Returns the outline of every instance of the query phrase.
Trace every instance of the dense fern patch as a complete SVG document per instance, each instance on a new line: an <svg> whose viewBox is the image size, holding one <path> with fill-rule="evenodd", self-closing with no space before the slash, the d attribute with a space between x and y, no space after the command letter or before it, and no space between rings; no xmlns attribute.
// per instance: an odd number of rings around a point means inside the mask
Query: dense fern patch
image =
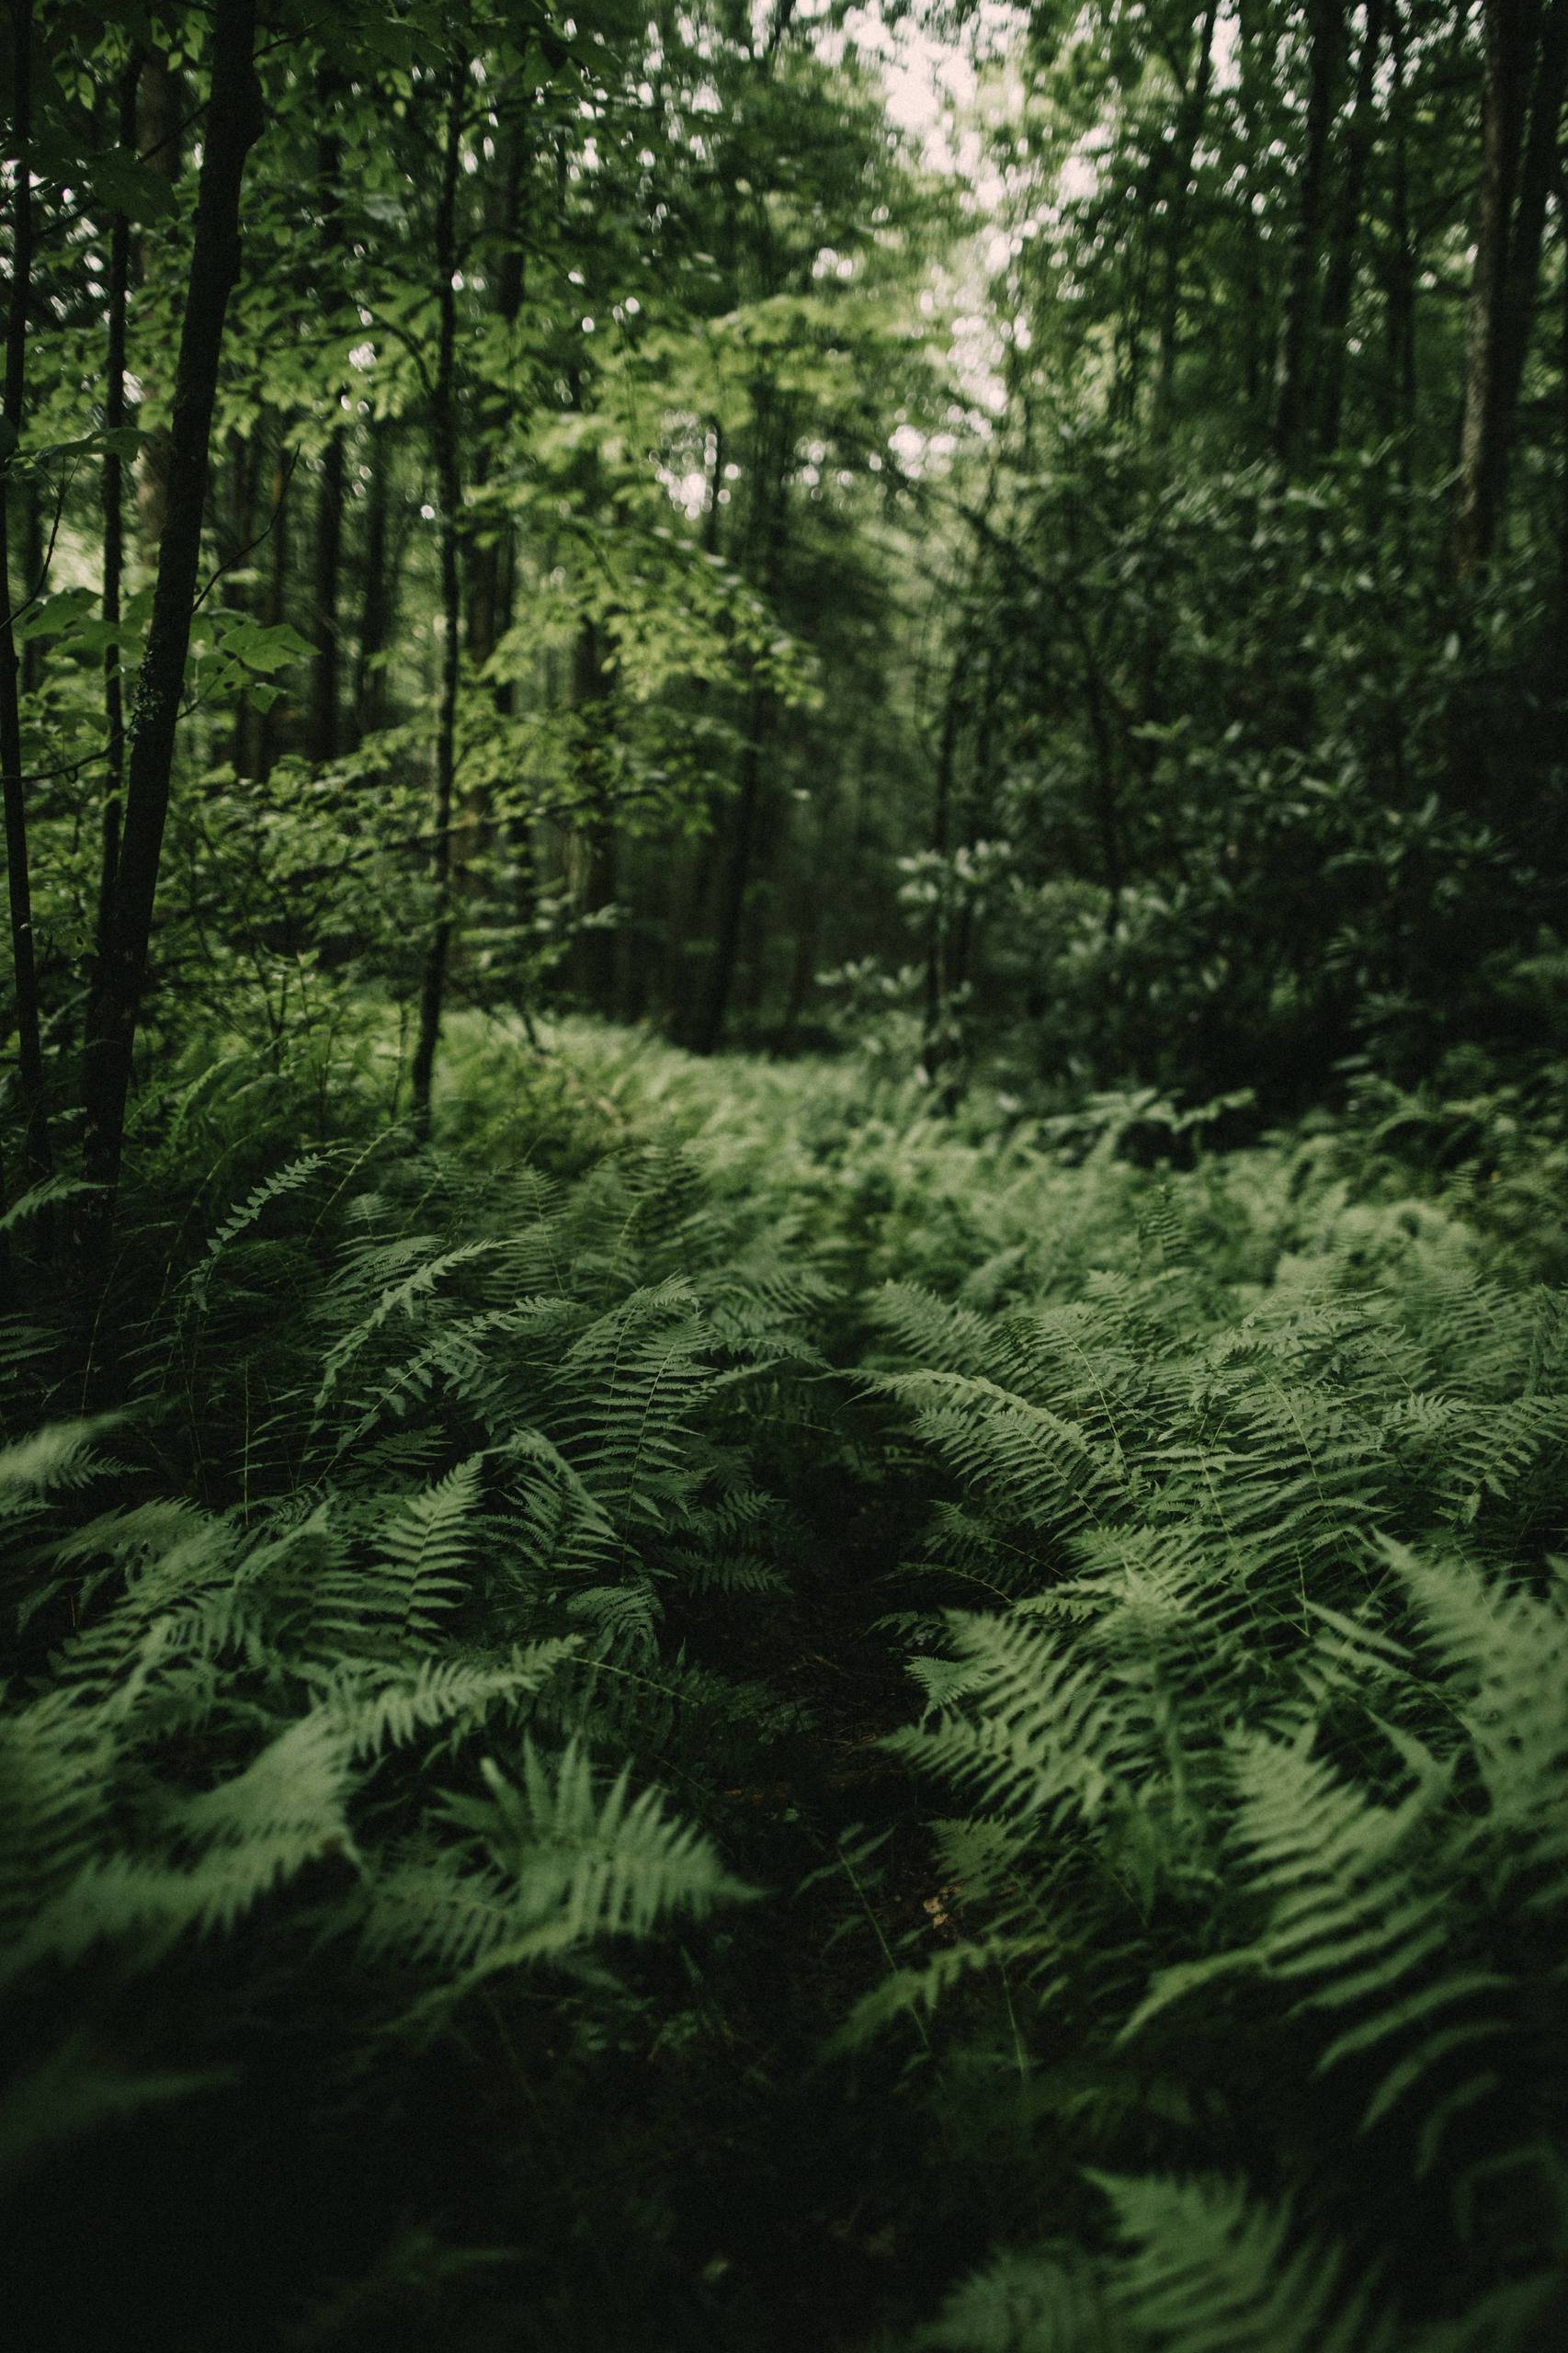
<svg viewBox="0 0 1568 2353"><path fill-rule="evenodd" d="M293 1103L296 1157L267 1165L290 1075L233 1063L142 1108L152 1172L95 1328L34 1302L6 1324L0 1486L8 1669L0 1745L9 2290L30 2343L135 2341L315 2346L939 2346L959 2353L1545 2347L1563 2320L1562 1911L1568 1897L1568 1305L1547 1283L1561 1237L1498 1205L1528 1188L1526 1162L1416 1176L1386 1113L1222 1154L1146 1150L1162 1108L1108 1097L1068 1128L948 1118L855 1066L700 1065L628 1034L568 1028L547 1051L475 1028L453 1058L439 1147L410 1150L367 1112L376 1052Z"/></svg>

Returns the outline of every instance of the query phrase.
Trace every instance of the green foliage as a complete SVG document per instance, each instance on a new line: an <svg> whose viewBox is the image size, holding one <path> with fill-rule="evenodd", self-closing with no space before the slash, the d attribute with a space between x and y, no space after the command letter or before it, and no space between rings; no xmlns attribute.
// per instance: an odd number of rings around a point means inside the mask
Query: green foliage
<svg viewBox="0 0 1568 2353"><path fill-rule="evenodd" d="M914 1660L927 1712L891 1745L965 1812L938 1827L938 1866L966 1968L908 1972L862 2004L862 2032L953 1998L959 2035L997 2035L1081 2165L1103 2165L1131 2257L1102 2260L1103 2290L1140 2347L1426 2344L1415 2313L1449 2321L1461 2303L1451 2279L1436 2308L1416 2250L1459 2228L1474 2326L1496 2345L1534 2345L1534 2298L1506 2311L1488 2299L1520 2266L1548 2275L1563 2257L1554 2213L1561 2040L1553 1927L1564 1896L1563 1542L1568 1415L1557 1295L1506 1288L1415 1244L1368 1285L1356 1250L1283 1263L1271 1290L1214 1287L1187 1207L1201 1186L1155 1195L1142 1271L1102 1274L1062 1304L1017 1280L990 1316L896 1286L876 1303L892 1362L876 1380L946 1474L904 1624L946 1630L944 1653ZM975 2281L932 2342L1049 2346L1076 2288L1046 2259ZM955 1991L989 1974L1007 1989L996 2025ZM1077 2052L1072 2106L1051 2092L1064 2045Z"/></svg>
<svg viewBox="0 0 1568 2353"><path fill-rule="evenodd" d="M936 2347L1270 2353L1279 2345L1536 2350L1560 2292L1560 1919L1567 1888L1567 1315L1536 1274L1561 1246L1539 1222L1528 1245L1474 1167L1497 1147L1520 1188L1532 1164L1494 1095L1449 1111L1369 1088L1363 1117L1151 1172L1128 1147L1203 1132L1143 1091L1044 1125L947 1117L874 1064L712 1063L577 1023L540 1039L472 1020L453 1031L442 1144L415 1153L374 1129L381 1069L373 1025L331 1067L339 1126L290 1159L267 1139L308 1128L319 1067L231 1055L140 1113L157 1152L116 1279L120 1404L88 1415L63 1326L13 1327L0 1483L14 1664L0 1737L9 2085L0 2156L22 2200L100 2183L126 2146L187 2147L297 2057L323 2155L469 2100L561 2240L540 2290L568 2341L588 2311L574 2203L601 2176L656 2305L599 2316L608 2342L779 2341L797 2326L780 2276L750 2306L680 2284L681 2150L726 2109L734 2036L760 2030L723 1950L784 1951L812 1991L810 2031L753 2071L756 2147L788 2128L789 2083L815 2057L808 2111L923 2252L905 2288L867 2287L863 2332ZM448 2341L481 2343L517 2232L466 2158L452 2208L427 2184L421 2278ZM352 2254L299 2242L290 2312L380 2308L385 2204L317 2188ZM889 1693L845 1723L835 1681L868 1640L914 1669L916 1711ZM839 1776L880 1723L898 1844L845 1823L872 1786ZM1412 1120L1452 1120L1455 1145L1413 1186ZM626 2104L649 2097L658 2122L627 2143Z"/></svg>

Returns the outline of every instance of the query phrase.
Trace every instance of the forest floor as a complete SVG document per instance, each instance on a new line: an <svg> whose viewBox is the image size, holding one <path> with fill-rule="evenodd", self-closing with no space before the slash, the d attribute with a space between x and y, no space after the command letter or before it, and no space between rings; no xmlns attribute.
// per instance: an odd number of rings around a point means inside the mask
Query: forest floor
<svg viewBox="0 0 1568 2353"><path fill-rule="evenodd" d="M44 1322L6 1333L0 1488L20 1665L0 1734L0 1903L18 1940L0 2052L17 2070L0 2158L23 2181L7 2256L28 2346L267 2353L995 2353L1062 2342L1316 2353L1322 2313L1278 2334L1274 2180L1289 2165L1358 2278L1379 2268L1419 2313L1449 2191L1402 2115L1374 2172L1346 2155L1390 2065L1449 2097L1455 2043L1417 2044L1426 1984L1395 1959L1346 1995L1366 2059L1324 2092L1293 1976L1162 2016L1153 2056L1122 2048L1151 1985L1244 1963L1270 1896L1226 1841L1247 1763L1292 1837L1321 1811L1374 1860L1339 1899L1375 1945L1411 1892L1379 1884L1392 1769L1421 1775L1423 1906L1471 1965L1452 2002L1504 1989L1517 2052L1479 2161L1491 2168L1554 2068L1536 1865L1512 1921L1508 1859L1556 1836L1539 1810L1560 1756L1540 1666L1568 1651L1544 1547L1568 1548L1565 1150L1507 1097L1399 1103L1220 1154L1147 1096L1100 1099L1069 1132L971 1103L941 1118L907 1080L853 1063L696 1062L645 1036L566 1023L546 1051L477 1019L455 1026L434 1148L388 1143L379 1029L343 1088L205 1062L159 1106L125 1214L126 1409L87 1424ZM1117 2313L1202 2245L1221 2335L1125 2334ZM1470 2255L1483 2335L1368 2336L1437 2353L1515 2346L1484 2302L1524 2261L1511 2207ZM1129 2290L1105 2211L1119 2193L1147 2249ZM1488 1746L1494 1720L1519 1726L1528 1772ZM1324 1941L1325 2009L1339 2009L1339 1931Z"/></svg>

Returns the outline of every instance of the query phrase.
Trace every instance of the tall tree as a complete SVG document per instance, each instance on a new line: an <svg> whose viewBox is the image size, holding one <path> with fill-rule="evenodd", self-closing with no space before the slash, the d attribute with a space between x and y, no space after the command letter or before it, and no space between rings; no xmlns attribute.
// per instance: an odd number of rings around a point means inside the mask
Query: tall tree
<svg viewBox="0 0 1568 2353"><path fill-rule="evenodd" d="M1173 402L1179 329L1181 274L1186 253L1187 225L1195 156L1203 133L1211 83L1218 0L1208 0L1198 31L1196 55L1189 68L1176 126L1169 188L1154 420L1157 435L1168 426Z"/></svg>
<svg viewBox="0 0 1568 2353"><path fill-rule="evenodd" d="M126 425L126 341L131 224L123 210L117 213L110 235L105 399L106 449L102 472L104 666L105 784L101 823L99 872L94 929L94 958L84 1032L91 1036L97 1024L97 1004L108 957L120 840L125 760L124 668L119 637L124 563L124 459L119 440ZM138 86L142 69L141 52L132 47L121 80L119 133L122 146L130 147L136 138Z"/></svg>
<svg viewBox="0 0 1568 2353"><path fill-rule="evenodd" d="M1298 455L1309 425L1321 311L1320 261L1327 205L1330 148L1346 41L1344 0L1308 0L1306 14L1308 46L1308 94L1292 226L1272 434L1273 454L1286 463Z"/></svg>
<svg viewBox="0 0 1568 2353"><path fill-rule="evenodd" d="M167 506L148 636L135 694L119 853L94 1026L84 1052L85 1165L97 1192L88 1231L100 1236L111 1213L122 1152L125 1109L145 976L199 569L213 411L226 314L241 265L241 194L246 158L263 128L262 99L255 66L256 0L214 0L205 140L171 419Z"/></svg>
<svg viewBox="0 0 1568 2353"><path fill-rule="evenodd" d="M1328 455L1337 447L1341 430L1346 351L1363 206L1377 131L1375 87L1384 30L1385 0L1366 0L1365 23L1358 60L1355 95L1346 128L1345 152L1324 286L1321 329L1321 364L1317 407L1316 440L1320 450Z"/></svg>
<svg viewBox="0 0 1568 2353"><path fill-rule="evenodd" d="M3 783L10 924L27 1174L35 1180L48 1173L51 1158L31 890L30 858L19 710L20 670L15 627L17 604L29 601L37 583L23 581L18 597L13 584L9 550L10 483L24 415L27 346L32 258L33 0L14 0L12 74L15 144L11 208L11 270L5 357L4 408L0 419L0 778Z"/></svg>
<svg viewBox="0 0 1568 2353"><path fill-rule="evenodd" d="M1466 579L1486 564L1494 544L1505 500L1522 380L1531 338L1546 211L1557 172L1568 63L1568 0L1484 0L1483 19L1485 56L1482 112L1482 168L1469 317L1460 479L1449 545L1449 564L1456 578Z"/></svg>
<svg viewBox="0 0 1568 2353"><path fill-rule="evenodd" d="M459 465L456 366L457 205L468 60L460 53L453 58L448 75L445 127L435 221L437 345L430 400L431 436L437 503L441 655L435 747L435 785L430 858L431 925L424 964L412 1072L413 1119L416 1135L429 1135L432 1082L442 1021L452 933L452 836L455 810L456 744L462 613L459 557L461 490Z"/></svg>
<svg viewBox="0 0 1568 2353"><path fill-rule="evenodd" d="M316 501L311 628L313 649L305 740L306 756L318 766L331 761L337 751L340 662L339 600L346 473L346 433L334 383ZM341 75L328 63L317 76L316 97L321 126L318 138L317 172L322 217L321 267L328 301L335 302L343 242L342 200L342 146L335 114L342 94Z"/></svg>

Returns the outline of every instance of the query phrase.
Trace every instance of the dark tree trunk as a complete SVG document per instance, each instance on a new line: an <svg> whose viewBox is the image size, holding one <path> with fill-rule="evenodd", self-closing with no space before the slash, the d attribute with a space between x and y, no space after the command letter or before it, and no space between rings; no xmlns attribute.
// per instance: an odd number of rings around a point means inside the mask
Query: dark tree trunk
<svg viewBox="0 0 1568 2353"><path fill-rule="evenodd" d="M949 1032L951 897L949 877L939 869L936 876L936 893L927 935L924 990L922 1063L929 1078L936 1079L951 1055L953 1043ZM945 861L950 854L957 749L962 716L962 681L969 666L969 645L964 638L956 650L944 700L942 727L937 756L930 844L937 859Z"/></svg>
<svg viewBox="0 0 1568 2353"><path fill-rule="evenodd" d="M1471 284L1460 481L1449 552L1450 572L1460 581L1483 569L1491 556L1505 500L1521 384L1531 337L1546 210L1557 169L1564 92L1568 80L1568 0L1485 0L1486 62L1483 108L1483 164L1475 263Z"/></svg>
<svg viewBox="0 0 1568 2353"><path fill-rule="evenodd" d="M1208 0L1199 33L1196 61L1178 113L1175 140L1161 304L1158 366L1154 404L1154 431L1158 438L1168 429L1173 404L1180 320L1180 282L1195 156L1203 133L1210 85L1218 0Z"/></svg>
<svg viewBox="0 0 1568 2353"><path fill-rule="evenodd" d="M21 483L22 560L21 598L29 600L41 595L47 585L45 545L41 506L36 478L29 472ZM21 651L21 692L28 697L37 692L42 682L44 668L44 642L33 636L25 642Z"/></svg>
<svg viewBox="0 0 1568 2353"><path fill-rule="evenodd" d="M226 313L241 264L240 197L246 156L264 125L254 61L255 0L215 0L212 20L210 83L202 166L173 406L167 506L147 643L136 690L127 772L124 816L111 917L93 1033L86 1040L84 1072L85 1173L98 1189L89 1229L99 1239L107 1231L119 1171L126 1102L145 973L200 551L213 410Z"/></svg>
<svg viewBox="0 0 1568 2353"><path fill-rule="evenodd" d="M1389 248L1383 272L1388 346L1383 378L1389 421L1401 437L1400 471L1407 488L1412 477L1412 441L1417 415L1416 298L1418 266L1411 217L1408 159L1408 100L1406 91L1404 27L1398 0L1390 0L1389 19L1391 59L1392 182Z"/></svg>
<svg viewBox="0 0 1568 2353"><path fill-rule="evenodd" d="M276 444L271 481L271 567L265 609L265 625L273 629L282 624L288 616L290 567L290 500L293 463L285 447L286 421L279 415L276 427ZM269 777L283 744L285 702L271 702L256 716L254 775L264 781Z"/></svg>
<svg viewBox="0 0 1568 2353"><path fill-rule="evenodd" d="M108 439L101 478L103 525L103 617L108 631L117 631L120 624L124 548L124 463L112 438L126 424L126 312L131 260L131 225L121 214L111 230L108 297L105 421ZM111 634L104 657L106 767L92 971L83 1035L91 1037L97 1029L98 996L106 966L119 850L125 761L125 720L121 648ZM128 144L136 137L136 96L141 69L141 58L133 51L121 85L119 136Z"/></svg>
<svg viewBox="0 0 1568 2353"><path fill-rule="evenodd" d="M1562 454L1560 487L1558 569L1558 625L1561 642L1568 642L1568 267L1562 277L1559 350L1561 447ZM1557 213L1560 233L1568 251L1568 170L1560 159L1557 196Z"/></svg>
<svg viewBox="0 0 1568 2353"><path fill-rule="evenodd" d="M599 629L590 619L580 625L574 651L574 706L580 730L577 756L580 788L588 816L581 835L586 863L577 895L584 909L603 912L614 905L619 887L619 853L610 774L609 683ZM583 937L575 960L585 995L608 1017L615 1013L619 982L619 941L615 926L596 926Z"/></svg>
<svg viewBox="0 0 1568 2353"><path fill-rule="evenodd" d="M1273 455L1290 464L1299 454L1310 417L1320 313L1318 277L1326 201L1328 156L1345 43L1344 0L1311 0L1309 87L1305 138L1291 242L1272 439Z"/></svg>
<svg viewBox="0 0 1568 2353"><path fill-rule="evenodd" d="M142 163L174 187L183 167L183 108L179 84L163 54L153 49L142 55L137 85L135 142ZM172 424L144 429L137 456L136 487L141 563L150 568L156 563L168 512L172 453Z"/></svg>
<svg viewBox="0 0 1568 2353"><path fill-rule="evenodd" d="M366 506L365 539L362 558L362 597L353 699L355 740L358 741L385 724L386 697L381 660L389 639L392 605L389 569L388 519L391 421L382 417L372 422L369 433L369 478Z"/></svg>
<svg viewBox="0 0 1568 2353"><path fill-rule="evenodd" d="M316 766L331 762L338 749L339 650L338 597L340 577L346 452L341 430L335 430L323 457L316 511L312 605L312 657L305 747L307 757Z"/></svg>
<svg viewBox="0 0 1568 2353"><path fill-rule="evenodd" d="M466 534L463 549L466 655L474 674L483 671L509 627L514 571L511 520L503 513L485 513L481 506L479 525ZM511 335L526 290L523 219L528 153L523 127L513 122L504 133L502 172L497 201L488 226L494 255L490 271L495 315ZM478 909L484 904L488 861L495 838L493 795L488 782L472 785L462 797L460 824L454 846L455 885L464 901ZM511 403L504 393L473 438L470 474L472 490L481 492L490 474L494 437L514 421ZM492 685L493 700L499 717L508 716L515 698L510 680Z"/></svg>
<svg viewBox="0 0 1568 2353"><path fill-rule="evenodd" d="M305 741L306 756L314 766L329 764L339 749L338 712L340 664L338 611L345 484L345 436L335 385L332 393L333 422L322 463L316 507L312 609L312 656ZM328 302L336 303L343 233L341 210L341 145L333 118L342 85L332 68L324 68L317 80L317 101L324 125L318 144L318 175L323 208L322 259Z"/></svg>
<svg viewBox="0 0 1568 2353"><path fill-rule="evenodd" d="M1321 453L1330 456L1338 446L1342 416L1346 345L1355 284L1361 215L1376 131L1375 85L1384 25L1384 0L1368 0L1365 28L1358 57L1355 99L1346 130L1345 158L1324 290L1320 341L1321 352L1317 440Z"/></svg>
<svg viewBox="0 0 1568 2353"><path fill-rule="evenodd" d="M257 602L252 582L244 575L247 558L255 552L270 526L270 519L258 539L256 529L256 513L264 451L262 436L257 431L245 434L231 431L227 454L228 494L225 506L221 561L236 571L229 582L229 597L236 608L254 617ZM237 777L246 774L247 755L253 733L253 717L247 699L240 699L235 707L230 733L231 759Z"/></svg>
<svg viewBox="0 0 1568 2353"><path fill-rule="evenodd" d="M435 229L438 314L437 350L431 419L440 529L440 604L443 631L436 744L434 838L431 854L432 927L426 956L412 1072L412 1116L416 1137L426 1140L430 1131L432 1083L442 1018L452 933L451 882L457 714L460 658L461 601L458 545L460 514L456 406L456 218L465 67L462 59L454 61L449 81L448 111Z"/></svg>
<svg viewBox="0 0 1568 2353"><path fill-rule="evenodd" d="M25 397L28 315L31 281L32 215L32 0L13 0L13 97L16 159L11 201L12 262L5 356L4 447L0 449L0 748L20 1089L24 1120L24 1171L30 1183L49 1173L51 1155L30 887L29 856L19 714L20 669L15 634L9 551L10 457L22 426Z"/></svg>
<svg viewBox="0 0 1568 2353"><path fill-rule="evenodd" d="M747 689L745 728L722 879L713 950L693 1042L696 1051L710 1054L720 1047L734 988L764 790L764 758L772 730L773 699L754 666ZM767 598L776 597L781 574L786 529L787 472L793 435L787 411L769 415L767 399L759 399L754 449L754 494L748 523L746 553Z"/></svg>
<svg viewBox="0 0 1568 2353"><path fill-rule="evenodd" d="M698 1053L711 1054L721 1046L735 979L762 790L762 762L770 715L770 699L755 676L748 690L744 738L721 886L721 893L712 959L692 1046Z"/></svg>

